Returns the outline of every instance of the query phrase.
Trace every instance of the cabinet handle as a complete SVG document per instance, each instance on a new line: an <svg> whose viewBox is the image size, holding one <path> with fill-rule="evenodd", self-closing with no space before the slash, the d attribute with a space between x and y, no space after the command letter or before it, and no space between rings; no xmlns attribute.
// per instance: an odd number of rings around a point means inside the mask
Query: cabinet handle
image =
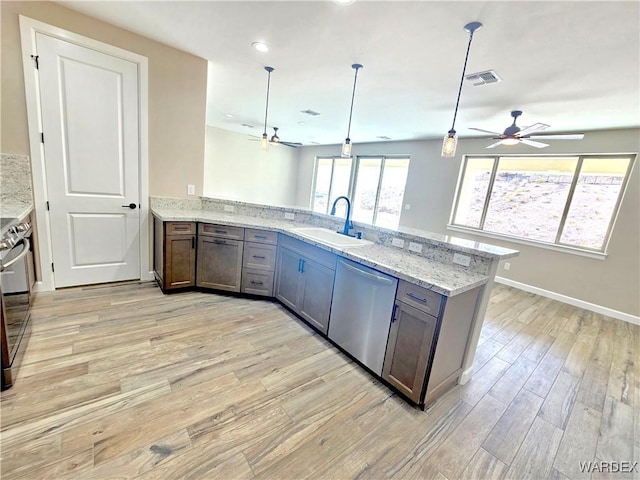
<svg viewBox="0 0 640 480"><path fill-rule="evenodd" d="M264 235L254 235L255 238L264 239L268 238Z"/></svg>
<svg viewBox="0 0 640 480"><path fill-rule="evenodd" d="M213 242L217 244L227 245L226 244L228 243L224 240L221 240L215 239Z"/></svg>
<svg viewBox="0 0 640 480"><path fill-rule="evenodd" d="M303 259L301 259L301 273L303 273L306 271L304 270L305 264L305 260Z"/></svg>
<svg viewBox="0 0 640 480"><path fill-rule="evenodd" d="M394 306L391 319L391 323L394 323L397 319L398 304L394 304Z"/></svg>
<svg viewBox="0 0 640 480"><path fill-rule="evenodd" d="M225 230L214 230L215 233L222 234L226 234L229 233Z"/></svg>
<svg viewBox="0 0 640 480"><path fill-rule="evenodd" d="M256 259L264 259L267 257L263 256L253 255L252 257Z"/></svg>
<svg viewBox="0 0 640 480"><path fill-rule="evenodd" d="M301 268L302 259L299 259L298 268L298 272L301 272L302 271Z"/></svg>
<svg viewBox="0 0 640 480"><path fill-rule="evenodd" d="M263 285L263 282L261 281L253 281L253 280L249 283L256 285Z"/></svg>
<svg viewBox="0 0 640 480"><path fill-rule="evenodd" d="M195 237L193 237L191 238L192 242L192 249L196 248L195 247Z"/></svg>
<svg viewBox="0 0 640 480"><path fill-rule="evenodd" d="M416 295L412 292L408 292L406 295L411 298L422 303L427 303L427 299L426 298L422 298Z"/></svg>

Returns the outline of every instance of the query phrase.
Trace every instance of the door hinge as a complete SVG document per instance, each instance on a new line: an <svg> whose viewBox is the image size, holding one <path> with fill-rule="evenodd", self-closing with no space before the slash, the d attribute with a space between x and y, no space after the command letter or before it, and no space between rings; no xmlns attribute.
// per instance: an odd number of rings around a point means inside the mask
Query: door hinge
<svg viewBox="0 0 640 480"><path fill-rule="evenodd" d="M34 61L35 67L38 71L39 69L39 55L31 55L31 57Z"/></svg>
<svg viewBox="0 0 640 480"><path fill-rule="evenodd" d="M50 206L49 201L46 201L46 206L48 212L50 210Z"/></svg>
<svg viewBox="0 0 640 480"><path fill-rule="evenodd" d="M41 132L41 143L45 144L44 143L44 134L45 133Z"/></svg>
<svg viewBox="0 0 640 480"><path fill-rule="evenodd" d="M54 263L51 264L52 272L55 272Z"/></svg>

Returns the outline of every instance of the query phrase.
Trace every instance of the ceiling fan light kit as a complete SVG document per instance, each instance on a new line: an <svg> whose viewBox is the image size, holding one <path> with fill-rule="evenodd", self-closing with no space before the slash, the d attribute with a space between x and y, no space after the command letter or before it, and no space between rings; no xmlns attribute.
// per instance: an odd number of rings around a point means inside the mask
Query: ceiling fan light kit
<svg viewBox="0 0 640 480"><path fill-rule="evenodd" d="M352 64L352 67L355 71L353 88L351 102L347 135L343 144L341 154L343 158L351 158L352 146L350 136L350 129L351 125L354 102L355 93L356 89L357 79L359 69L363 68L363 65L359 64Z"/></svg>
<svg viewBox="0 0 640 480"><path fill-rule="evenodd" d="M460 98L466 71L467 63L474 32L478 30L482 27L482 23L478 22L470 22L464 26L464 30L469 33L469 40L466 53L457 97L451 129L448 132L443 141L441 155L443 157L454 157L457 145L457 134L455 130L455 122L459 105Z"/></svg>

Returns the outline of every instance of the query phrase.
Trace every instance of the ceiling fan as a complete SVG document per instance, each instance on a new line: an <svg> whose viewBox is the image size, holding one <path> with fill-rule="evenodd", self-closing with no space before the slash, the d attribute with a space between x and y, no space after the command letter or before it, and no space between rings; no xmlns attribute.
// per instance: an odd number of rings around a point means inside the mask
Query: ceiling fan
<svg viewBox="0 0 640 480"><path fill-rule="evenodd" d="M522 129L516 125L517 118L522 115L523 111L515 110L510 112L514 122L501 133L471 127L470 129L494 135L494 137L488 137L500 140L486 147L487 148L493 148L502 145L514 145L519 143L538 148L543 148L550 145L532 139L550 139L573 140L579 140L585 137L583 133L562 134L544 133L538 133L550 127L549 125L541 123L536 123Z"/></svg>
<svg viewBox="0 0 640 480"><path fill-rule="evenodd" d="M290 142L282 141L277 134L279 127L273 127L274 133L269 140L269 144L276 146L279 145L284 145L289 147L296 148L302 146L302 143L296 142ZM255 137L248 140L255 141L261 141L263 138Z"/></svg>

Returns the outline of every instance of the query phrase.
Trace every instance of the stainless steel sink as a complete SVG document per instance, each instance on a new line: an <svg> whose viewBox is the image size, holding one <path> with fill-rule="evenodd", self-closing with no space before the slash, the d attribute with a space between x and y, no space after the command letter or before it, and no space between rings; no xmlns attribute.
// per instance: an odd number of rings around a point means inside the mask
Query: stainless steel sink
<svg viewBox="0 0 640 480"><path fill-rule="evenodd" d="M344 235L328 229L315 227L302 227L298 228L292 228L291 231L299 235L336 247L342 247L340 248L371 245L373 242Z"/></svg>

